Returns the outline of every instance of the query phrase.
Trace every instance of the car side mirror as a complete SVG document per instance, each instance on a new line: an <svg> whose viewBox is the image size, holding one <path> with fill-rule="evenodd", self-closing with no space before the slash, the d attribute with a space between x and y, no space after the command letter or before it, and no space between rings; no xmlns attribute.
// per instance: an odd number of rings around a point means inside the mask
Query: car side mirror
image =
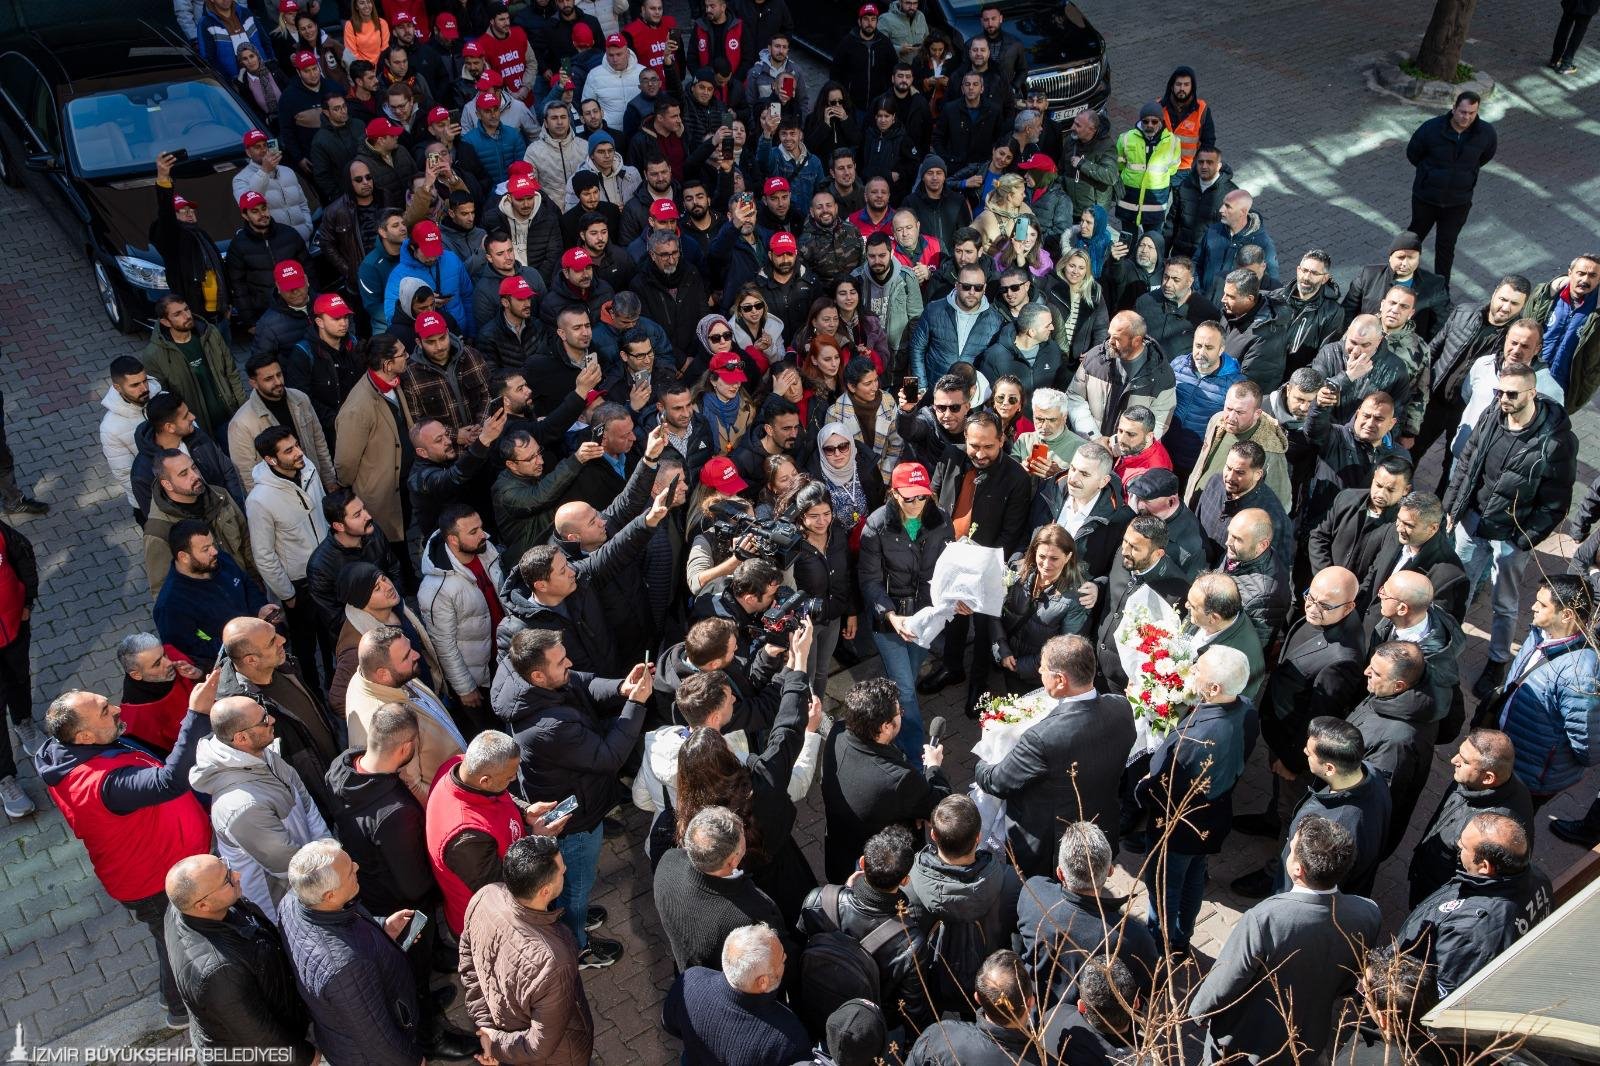
<svg viewBox="0 0 1600 1066"><path fill-rule="evenodd" d="M50 153L37 153L27 157L25 163L27 169L41 173L55 171L60 169L60 163L56 156Z"/></svg>

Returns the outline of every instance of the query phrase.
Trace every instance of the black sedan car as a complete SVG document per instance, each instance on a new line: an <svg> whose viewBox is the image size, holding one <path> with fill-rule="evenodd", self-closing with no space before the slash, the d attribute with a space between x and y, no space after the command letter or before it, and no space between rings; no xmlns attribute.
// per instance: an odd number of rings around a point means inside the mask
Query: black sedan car
<svg viewBox="0 0 1600 1066"><path fill-rule="evenodd" d="M73 242L89 259L110 322L124 331L134 331L153 318L152 303L167 291L165 268L150 238L158 207L154 186L155 158L163 151L185 150L188 158L173 173L176 186L197 208L200 224L223 244L239 224L231 177L246 161L241 139L255 124L241 102L172 30L148 21L106 21L16 30L0 39L0 181L30 188Z"/></svg>
<svg viewBox="0 0 1600 1066"><path fill-rule="evenodd" d="M1061 0L992 0L1004 14L1004 30L1021 41L1026 52L1027 88L1044 92L1048 101L1048 121L1065 122L1087 108L1103 110L1110 93L1110 70L1105 40L1074 3ZM797 20L797 38L809 50L829 60L837 43L854 28L861 0L814 0L803 5L807 16ZM925 0L920 6L931 27L943 29L951 36L958 54L963 51L963 43L982 33L979 13L991 0ZM895 0L878 0L881 11Z"/></svg>

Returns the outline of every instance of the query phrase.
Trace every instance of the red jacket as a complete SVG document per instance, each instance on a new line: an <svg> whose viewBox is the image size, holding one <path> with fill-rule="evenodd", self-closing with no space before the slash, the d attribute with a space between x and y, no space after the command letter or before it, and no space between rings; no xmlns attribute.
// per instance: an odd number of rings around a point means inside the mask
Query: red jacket
<svg viewBox="0 0 1600 1066"><path fill-rule="evenodd" d="M428 798L426 824L427 847L434 873L444 897L446 923L458 938L464 926L465 912L474 892L445 864L444 855L447 846L463 831L476 830L492 837L502 858L509 847L524 834L523 814L508 792L492 796L463 786L457 781L453 771L464 759L458 754L440 766Z"/></svg>
<svg viewBox="0 0 1600 1066"><path fill-rule="evenodd" d="M934 270L939 266L942 256L942 250L939 240L925 234L920 236L920 243L917 257L914 261L904 252L897 241L893 246L893 255L903 265L910 268L920 263Z"/></svg>
<svg viewBox="0 0 1600 1066"><path fill-rule="evenodd" d="M1113 472L1119 477L1124 485L1131 480L1147 470L1158 468L1172 470L1173 464L1169 454L1160 440L1153 439L1139 455L1120 457L1116 459Z"/></svg>
<svg viewBox="0 0 1600 1066"><path fill-rule="evenodd" d="M892 237L892 221L895 209L891 206L886 209L882 222L872 223L869 213L871 208L865 207L849 216L849 220L864 240L873 234L880 232Z"/></svg>
<svg viewBox="0 0 1600 1066"><path fill-rule="evenodd" d="M120 706L120 713L126 728L126 734L157 748L170 751L174 747L187 712L189 695L196 683L177 673L167 695L156 701L140 703L124 699ZM193 664L189 657L168 643L164 648L167 655L174 663Z"/></svg>
<svg viewBox="0 0 1600 1066"><path fill-rule="evenodd" d="M109 895L120 902L134 902L163 891L167 870L183 858L208 852L213 844L209 817L191 791L162 803L134 810L127 814L116 814L107 808L100 793L107 778L118 769L162 766L161 761L144 751L113 746L101 754L80 763L48 788L52 799L62 812L74 834L83 841L96 874Z"/></svg>

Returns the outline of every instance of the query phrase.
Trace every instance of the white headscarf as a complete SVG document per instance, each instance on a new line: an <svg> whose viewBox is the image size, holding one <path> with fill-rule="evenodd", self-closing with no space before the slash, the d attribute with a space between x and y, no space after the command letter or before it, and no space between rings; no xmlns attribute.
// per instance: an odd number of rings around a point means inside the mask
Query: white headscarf
<svg viewBox="0 0 1600 1066"><path fill-rule="evenodd" d="M850 446L849 461L842 469L834 469L825 454L819 456L819 463L823 477L833 486L840 489L846 489L858 480L857 463L857 444L842 422L832 422L824 425L815 439L819 450L834 436L842 437Z"/></svg>

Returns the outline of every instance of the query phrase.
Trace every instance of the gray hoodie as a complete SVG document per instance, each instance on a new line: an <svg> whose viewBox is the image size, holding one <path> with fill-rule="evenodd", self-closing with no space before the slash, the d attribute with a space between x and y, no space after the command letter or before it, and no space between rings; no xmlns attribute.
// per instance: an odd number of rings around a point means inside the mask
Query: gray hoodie
<svg viewBox="0 0 1600 1066"><path fill-rule="evenodd" d="M215 735L202 738L190 776L191 788L212 797L210 816L220 858L240 874L243 895L261 908L274 923L278 921L276 906L287 890L287 870L291 857L306 843L332 835L296 771L277 754L277 742L256 757L229 746Z"/></svg>

